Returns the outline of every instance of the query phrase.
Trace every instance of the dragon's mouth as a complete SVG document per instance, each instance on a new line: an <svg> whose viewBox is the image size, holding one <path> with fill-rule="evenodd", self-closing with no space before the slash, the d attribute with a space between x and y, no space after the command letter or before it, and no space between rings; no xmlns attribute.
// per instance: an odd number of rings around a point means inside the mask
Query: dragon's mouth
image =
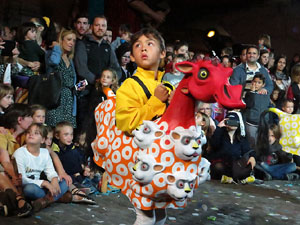
<svg viewBox="0 0 300 225"><path fill-rule="evenodd" d="M220 91L215 94L215 99L219 104L225 108L232 109L241 108L245 108L245 104L242 99L242 85L235 85L225 84Z"/></svg>

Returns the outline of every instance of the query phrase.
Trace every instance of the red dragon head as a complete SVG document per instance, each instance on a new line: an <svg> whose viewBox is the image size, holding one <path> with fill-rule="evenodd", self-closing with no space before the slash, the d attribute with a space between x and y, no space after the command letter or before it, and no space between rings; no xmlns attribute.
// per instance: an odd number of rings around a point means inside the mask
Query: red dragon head
<svg viewBox="0 0 300 225"><path fill-rule="evenodd" d="M242 85L230 85L228 80L232 72L232 68L225 68L220 64L216 64L209 60L201 60L197 62L181 62L176 64L176 68L180 71L186 74L186 75L182 83L182 89L184 89L186 94L190 94L196 99L209 103L217 102L225 108L233 109L234 108L245 108L245 103L241 100L242 90Z"/></svg>

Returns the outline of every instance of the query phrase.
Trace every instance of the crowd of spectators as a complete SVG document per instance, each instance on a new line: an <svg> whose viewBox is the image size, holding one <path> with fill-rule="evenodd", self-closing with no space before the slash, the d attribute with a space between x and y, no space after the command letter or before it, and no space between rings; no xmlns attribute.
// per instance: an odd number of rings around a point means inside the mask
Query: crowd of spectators
<svg viewBox="0 0 300 225"><path fill-rule="evenodd" d="M94 110L97 105L106 99L104 88L111 88L115 93L121 84L133 75L137 65L131 61L130 46L131 31L129 25L121 23L116 40L112 40L112 31L105 16L97 16L90 22L88 18L88 14L78 14L74 20L73 29L65 29L48 18L33 18L20 25L15 31L4 25L1 30L0 105L0 215L16 214L21 217L29 215L33 209L36 212L56 201L95 204L94 200L88 195L99 192L100 170L93 167L91 143L96 138L96 127L94 117ZM253 39L253 44L243 45L239 56L234 56L231 46L222 49L219 61L225 67L234 69L229 81L233 85L240 84L244 86L243 95L246 105L246 109L229 111L216 104L199 102L195 110L195 118L197 126L201 126L208 138L208 142L203 149L203 154L211 163L211 174L213 179L220 179L224 183L238 182L247 183L255 176L261 179L283 179L294 180L299 178L297 172L300 167L299 157L282 151L279 141L281 135L276 115L268 116L269 131L267 136L268 144L262 143L259 128L261 116L266 109L275 107L291 114L299 113L300 89L300 72L299 55L295 54L292 62L287 65L287 57L274 51L271 47L271 39L269 35L260 35L258 42ZM58 106L50 109L32 102L28 103L28 96L32 95L27 89L32 76L38 76L50 71L60 72L62 84ZM207 53L190 51L188 43L184 41L166 44L166 56L159 67L166 72L162 80L176 87L184 75L175 68L174 64L185 60L192 61L206 59L213 56ZM241 170L241 163L243 167L248 169Z"/></svg>

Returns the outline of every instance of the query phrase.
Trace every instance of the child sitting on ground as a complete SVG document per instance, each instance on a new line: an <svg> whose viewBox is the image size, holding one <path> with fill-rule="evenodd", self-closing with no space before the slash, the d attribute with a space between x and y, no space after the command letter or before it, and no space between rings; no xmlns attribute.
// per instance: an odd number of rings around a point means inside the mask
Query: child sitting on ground
<svg viewBox="0 0 300 225"><path fill-rule="evenodd" d="M18 171L22 176L22 181L24 194L26 198L33 200L32 204L35 212L37 212L46 207L50 204L58 200L67 192L68 188L67 184L65 180L58 181L58 175L55 170L49 153L47 149L41 148L41 144L45 135L46 130L44 125L35 123L28 127L26 134L26 145L20 148L14 153L14 157L16 160ZM45 172L48 180L41 180L40 178L41 172Z"/></svg>
<svg viewBox="0 0 300 225"><path fill-rule="evenodd" d="M283 111L289 114L292 114L294 110L294 104L293 100L287 99L283 101L282 106L282 111Z"/></svg>
<svg viewBox="0 0 300 225"><path fill-rule="evenodd" d="M251 171L254 167L256 163L255 158L255 152L251 150L248 141L245 136L245 130L243 121L240 112L231 111L227 114L225 119L219 123L211 139L211 145L212 149L207 157L211 164L211 173L212 179L220 179L224 175L231 178L232 183L232 178L235 180L240 180L245 179L250 176ZM237 165L240 161L241 168L238 168L234 165ZM247 169L248 164L250 168Z"/></svg>
<svg viewBox="0 0 300 225"><path fill-rule="evenodd" d="M32 115L33 123L39 123L43 124L45 123L45 119L46 111L47 111L45 107L41 105L35 104L33 105L30 106L30 107L32 111Z"/></svg>
<svg viewBox="0 0 300 225"><path fill-rule="evenodd" d="M135 128L142 124L144 120L151 120L155 117L160 116L165 112L166 106L165 102L169 99L169 93L166 87L161 84L163 73L158 70L161 61L165 56L165 48L164 41L160 34L155 30L150 28L145 28L133 35L131 41L131 61L135 62L138 67L136 73L132 76L137 77L138 81L131 78L124 81L122 85L118 90L116 96L116 124L119 129L125 132L131 133ZM163 224L166 220L166 213L165 209L155 209L143 210L136 207L136 213L137 217L134 224ZM144 84L144 88L150 92L150 95L146 96L144 89L140 86L140 81Z"/></svg>
<svg viewBox="0 0 300 225"><path fill-rule="evenodd" d="M271 124L268 129L268 136L267 138L264 132L260 129L266 125L261 125L259 130L257 144L257 157L259 161L258 165L256 165L256 168L263 171L266 179L268 180L275 179L284 180L282 179L290 180L294 180L299 179L298 174L292 172L296 172L296 164L292 162L293 157L292 154L283 151L282 147L279 143L279 141L281 134L279 126L275 124Z"/></svg>
<svg viewBox="0 0 300 225"><path fill-rule="evenodd" d="M14 90L12 86L6 84L0 83L0 126L4 126L4 124L3 117L5 113L5 109L7 109L10 105L14 103L13 94L14 94Z"/></svg>

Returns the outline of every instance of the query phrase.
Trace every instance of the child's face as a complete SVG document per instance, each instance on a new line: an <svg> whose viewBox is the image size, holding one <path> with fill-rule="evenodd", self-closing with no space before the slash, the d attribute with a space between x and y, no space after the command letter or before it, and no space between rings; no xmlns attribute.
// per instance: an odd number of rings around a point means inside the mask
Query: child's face
<svg viewBox="0 0 300 225"><path fill-rule="evenodd" d="M26 116L24 117L19 117L18 120L18 124L20 128L24 131L28 129L28 127L32 124L33 120L31 116Z"/></svg>
<svg viewBox="0 0 300 225"><path fill-rule="evenodd" d="M161 58L162 60L165 56L165 51L161 51L160 47L160 43L155 38L151 36L147 37L143 35L133 44L133 48L131 57L131 61L135 62L138 66L146 70L155 71L158 69Z"/></svg>
<svg viewBox="0 0 300 225"><path fill-rule="evenodd" d="M173 73L176 73L177 74L181 72L177 70L175 66L177 62L178 63L179 63L183 61L183 59L179 58L175 58L173 62L173 66L172 64L173 69Z"/></svg>
<svg viewBox="0 0 300 225"><path fill-rule="evenodd" d="M40 109L38 111L37 109L32 117L34 123L40 123L44 124L45 122L45 111Z"/></svg>
<svg viewBox="0 0 300 225"><path fill-rule="evenodd" d="M53 132L49 132L47 135L47 137L45 141L46 147L51 147L52 146L53 136Z"/></svg>
<svg viewBox="0 0 300 225"><path fill-rule="evenodd" d="M59 133L60 134L56 134L56 138L59 140L60 144L67 145L68 145L72 144L73 138L73 128L69 126L66 126L62 127Z"/></svg>
<svg viewBox="0 0 300 225"><path fill-rule="evenodd" d="M260 90L263 86L264 88L264 84L262 80L258 78L256 78L252 80L252 84L255 90L256 91Z"/></svg>
<svg viewBox="0 0 300 225"><path fill-rule="evenodd" d="M269 53L266 53L262 54L260 58L261 58L261 61L263 65L266 65L268 63L269 59Z"/></svg>
<svg viewBox="0 0 300 225"><path fill-rule="evenodd" d="M294 109L294 103L292 102L287 102L283 107L282 105L282 110L287 113L292 114L292 113Z"/></svg>
<svg viewBox="0 0 300 225"><path fill-rule="evenodd" d="M25 37L25 40L36 40L36 29L30 29L27 33Z"/></svg>
<svg viewBox="0 0 300 225"><path fill-rule="evenodd" d="M273 100L275 100L275 102L278 98L279 96L279 92L280 91L277 90L273 91L272 96Z"/></svg>
<svg viewBox="0 0 300 225"><path fill-rule="evenodd" d="M27 145L28 144L41 144L44 140L44 139L41 134L40 131L40 129L36 126L32 126L26 133L26 137L25 137Z"/></svg>
<svg viewBox="0 0 300 225"><path fill-rule="evenodd" d="M12 94L8 94L4 96L0 101L0 107L1 109L5 109L9 107L10 105L14 103L13 96Z"/></svg>
<svg viewBox="0 0 300 225"><path fill-rule="evenodd" d="M112 84L113 79L113 75L111 71L107 70L106 70L102 72L101 78L100 80L102 87L110 87Z"/></svg>
<svg viewBox="0 0 300 225"><path fill-rule="evenodd" d="M275 144L273 143L277 140L276 139L272 130L269 130L269 143L270 145Z"/></svg>
<svg viewBox="0 0 300 225"><path fill-rule="evenodd" d="M181 54L185 56L187 60L189 56L188 55L188 46L184 45L180 47L175 53L176 55Z"/></svg>

